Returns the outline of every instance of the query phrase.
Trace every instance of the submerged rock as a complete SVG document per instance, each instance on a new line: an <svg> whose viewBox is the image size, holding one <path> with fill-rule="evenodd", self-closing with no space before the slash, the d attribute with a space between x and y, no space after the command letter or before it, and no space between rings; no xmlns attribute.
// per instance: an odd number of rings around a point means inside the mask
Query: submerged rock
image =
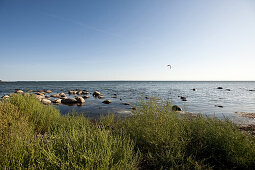
<svg viewBox="0 0 255 170"><path fill-rule="evenodd" d="M179 106L175 105L173 106L172 107L172 111L182 111L182 110Z"/></svg>
<svg viewBox="0 0 255 170"><path fill-rule="evenodd" d="M105 100L101 103L108 104L112 103L112 100Z"/></svg>

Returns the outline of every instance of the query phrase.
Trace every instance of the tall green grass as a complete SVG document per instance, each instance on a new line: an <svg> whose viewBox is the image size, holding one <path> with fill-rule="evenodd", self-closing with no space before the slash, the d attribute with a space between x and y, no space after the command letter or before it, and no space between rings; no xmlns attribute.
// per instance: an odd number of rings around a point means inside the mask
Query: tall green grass
<svg viewBox="0 0 255 170"><path fill-rule="evenodd" d="M238 128L238 127L228 120L223 121L215 118L203 117L198 114L196 118L189 115L183 115L172 111L170 103L166 102L159 103L155 99L144 103L134 112L134 116L122 121L117 121L114 128L117 134L119 129L120 130L130 137L135 143L136 150L142 152L142 160L140 163L140 167L147 169L214 169L230 169L234 168L243 169L250 169L255 168L255 141L253 137L242 133Z"/></svg>
<svg viewBox="0 0 255 170"><path fill-rule="evenodd" d="M28 95L15 95L3 103L0 103L0 169L255 169L255 142L254 137L241 132L236 125L227 120L223 121L215 118L204 117L200 115L194 117L189 115L172 112L170 102L160 102L155 99L144 102L134 111L133 116L125 118L116 117L113 115L104 116L93 122L81 115L60 115L58 110L51 106L46 106L40 103L35 97Z"/></svg>

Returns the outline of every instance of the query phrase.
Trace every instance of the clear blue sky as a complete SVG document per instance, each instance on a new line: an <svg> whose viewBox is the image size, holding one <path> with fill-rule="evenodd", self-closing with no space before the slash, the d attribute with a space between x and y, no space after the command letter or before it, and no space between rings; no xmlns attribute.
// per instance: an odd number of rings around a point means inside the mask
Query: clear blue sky
<svg viewBox="0 0 255 170"><path fill-rule="evenodd" d="M0 0L0 79L5 80L255 80L255 0L96 0L67 0ZM167 64L172 64L172 69L167 68Z"/></svg>

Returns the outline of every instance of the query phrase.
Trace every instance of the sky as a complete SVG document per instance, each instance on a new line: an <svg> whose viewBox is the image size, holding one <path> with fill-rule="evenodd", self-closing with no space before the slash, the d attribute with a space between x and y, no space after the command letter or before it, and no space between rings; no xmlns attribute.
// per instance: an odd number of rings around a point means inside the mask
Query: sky
<svg viewBox="0 0 255 170"><path fill-rule="evenodd" d="M38 81L57 80L82 80L86 81L127 80L199 81L218 80L248 80L255 81L255 0L249 0L115 0L15 0L0 0L0 80L11 81L34 80ZM172 69L168 69L167 64L172 64Z"/></svg>

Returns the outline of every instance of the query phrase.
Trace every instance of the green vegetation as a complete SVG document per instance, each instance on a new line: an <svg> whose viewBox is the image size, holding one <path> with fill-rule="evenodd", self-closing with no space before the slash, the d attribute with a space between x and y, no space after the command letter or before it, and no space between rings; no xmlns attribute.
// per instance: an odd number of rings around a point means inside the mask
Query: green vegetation
<svg viewBox="0 0 255 170"><path fill-rule="evenodd" d="M242 133L237 126L229 121L222 121L215 118L202 117L201 115L194 117L190 115L181 115L172 111L171 106L168 102L159 102L155 100L144 102L134 111L134 115L125 119L111 115L103 117L93 122L81 115L67 115L63 116L52 106L46 106L40 103L34 96L26 95L15 95L1 103L0 101L0 169L172 169L255 169L255 140L252 136Z"/></svg>

